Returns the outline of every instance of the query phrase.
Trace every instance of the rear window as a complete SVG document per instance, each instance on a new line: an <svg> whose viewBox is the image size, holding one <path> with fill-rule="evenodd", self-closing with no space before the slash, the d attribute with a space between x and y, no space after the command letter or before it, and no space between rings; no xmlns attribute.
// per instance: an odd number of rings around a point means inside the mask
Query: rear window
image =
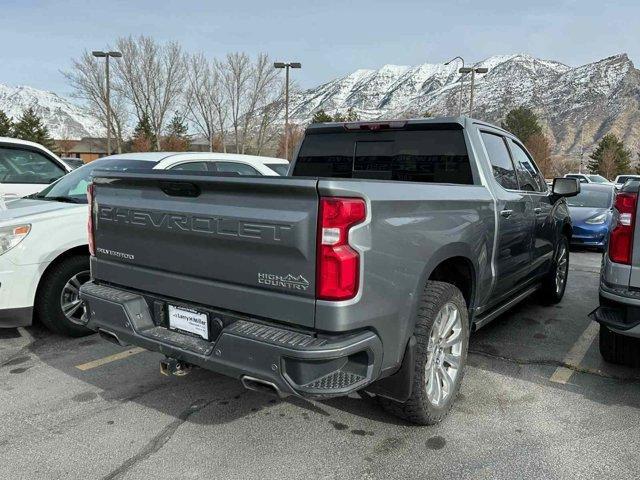
<svg viewBox="0 0 640 480"><path fill-rule="evenodd" d="M276 164L266 163L265 165L276 173L281 176L286 176L288 171L289 165L287 164Z"/></svg>
<svg viewBox="0 0 640 480"><path fill-rule="evenodd" d="M608 208L612 206L613 200L613 189L604 189L592 190L583 188L579 194L573 197L566 198L566 201L569 206L576 207L603 208Z"/></svg>
<svg viewBox="0 0 640 480"><path fill-rule="evenodd" d="M306 136L300 150L293 175L300 176L350 178L361 178L432 183L473 184L473 177L462 129L433 129L431 130L404 130L400 131L313 133Z"/></svg>

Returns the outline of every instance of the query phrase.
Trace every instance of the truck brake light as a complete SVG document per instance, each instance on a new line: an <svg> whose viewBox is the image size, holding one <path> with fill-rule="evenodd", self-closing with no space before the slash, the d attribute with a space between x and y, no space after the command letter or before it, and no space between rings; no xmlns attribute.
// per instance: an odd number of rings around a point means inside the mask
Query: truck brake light
<svg viewBox="0 0 640 480"><path fill-rule="evenodd" d="M359 283L359 254L349 245L348 236L350 228L366 219L366 205L363 199L357 198L335 197L321 197L319 206L316 293L318 299L335 301L353 298L357 294Z"/></svg>
<svg viewBox="0 0 640 480"><path fill-rule="evenodd" d="M627 192L621 192L616 195L614 206L617 212L617 221L610 233L609 242L609 256L612 262L624 264L631 264L633 248L633 240L638 194Z"/></svg>
<svg viewBox="0 0 640 480"><path fill-rule="evenodd" d="M93 219L94 219L94 184L90 183L87 188L88 214L87 228L88 238L88 246L90 255L93 256L95 255L95 243Z"/></svg>

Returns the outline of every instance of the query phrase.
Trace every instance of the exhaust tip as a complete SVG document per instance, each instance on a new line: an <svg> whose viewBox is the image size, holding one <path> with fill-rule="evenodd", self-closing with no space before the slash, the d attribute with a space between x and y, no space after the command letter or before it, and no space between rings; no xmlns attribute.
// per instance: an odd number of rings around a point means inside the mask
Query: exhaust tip
<svg viewBox="0 0 640 480"><path fill-rule="evenodd" d="M101 338L105 340L120 346L127 346L128 344L124 342L122 342L116 334L107 330L99 329L98 332Z"/></svg>
<svg viewBox="0 0 640 480"><path fill-rule="evenodd" d="M246 389L263 393L276 396L280 398L286 397L287 395L280 391L280 390L274 383L264 380L244 375L240 378L241 382Z"/></svg>

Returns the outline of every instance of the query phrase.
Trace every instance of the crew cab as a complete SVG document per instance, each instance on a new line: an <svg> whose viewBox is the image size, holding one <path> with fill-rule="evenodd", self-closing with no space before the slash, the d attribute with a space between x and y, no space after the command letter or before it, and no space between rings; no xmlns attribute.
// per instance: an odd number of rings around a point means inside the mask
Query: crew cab
<svg viewBox="0 0 640 480"><path fill-rule="evenodd" d="M119 345L136 345L166 355L160 366L164 373L185 374L193 364L240 379L247 388L310 398L334 397L362 390L379 396L386 409L417 424L435 424L447 414L460 388L470 334L537 290L547 304L561 301L567 281L571 223L564 197L580 192L576 179L559 178L550 190L528 152L517 138L500 128L469 118L437 118L420 120L321 124L308 127L287 178L232 177L163 172L97 172L91 189L89 226L92 280L81 288L81 297L88 303L84 325Z"/></svg>

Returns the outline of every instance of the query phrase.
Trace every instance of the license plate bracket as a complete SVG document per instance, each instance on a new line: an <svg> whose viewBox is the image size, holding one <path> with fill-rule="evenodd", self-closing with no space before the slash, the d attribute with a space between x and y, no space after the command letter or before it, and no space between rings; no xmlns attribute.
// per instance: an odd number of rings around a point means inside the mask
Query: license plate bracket
<svg viewBox="0 0 640 480"><path fill-rule="evenodd" d="M169 329L197 336L208 341L210 338L208 314L191 308L167 304L168 322Z"/></svg>

